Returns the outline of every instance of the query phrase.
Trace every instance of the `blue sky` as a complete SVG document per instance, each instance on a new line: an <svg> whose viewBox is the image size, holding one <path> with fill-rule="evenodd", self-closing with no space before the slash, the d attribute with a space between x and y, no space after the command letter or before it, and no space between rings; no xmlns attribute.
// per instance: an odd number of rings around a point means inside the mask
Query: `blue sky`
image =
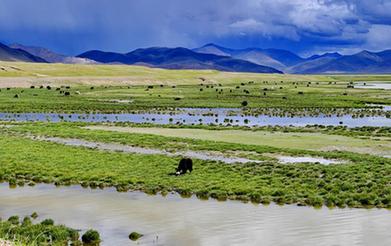
<svg viewBox="0 0 391 246"><path fill-rule="evenodd" d="M377 51L391 48L391 0L216 0L199 0L195 1L185 0L0 0L0 41L10 44L15 42L28 45L43 46L62 53L73 55L92 49L99 49L108 51L127 52L139 47L160 46L176 47L180 46L192 48L211 42L234 48L256 47L267 48L281 48L290 50L305 56L315 53L338 51L346 54L365 49Z"/></svg>

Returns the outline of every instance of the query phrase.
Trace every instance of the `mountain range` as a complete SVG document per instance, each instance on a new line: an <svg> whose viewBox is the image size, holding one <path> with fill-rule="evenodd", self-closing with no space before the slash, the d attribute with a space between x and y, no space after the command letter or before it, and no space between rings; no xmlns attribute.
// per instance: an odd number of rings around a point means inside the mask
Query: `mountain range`
<svg viewBox="0 0 391 246"><path fill-rule="evenodd" d="M278 69L283 69L290 66L297 64L305 60L297 55L291 52L286 50L276 49L262 49L258 48L236 49L231 49L223 47L213 44L208 44L199 48L198 48L192 50L199 53L208 54L223 55L228 56L239 59L245 60L261 65L274 67Z"/></svg>
<svg viewBox="0 0 391 246"><path fill-rule="evenodd" d="M23 50L33 55L41 58L50 63L55 63L76 64L94 64L98 62L91 60L85 58L81 58L69 56L67 56L60 54L54 52L48 49L40 47L28 46L23 45L19 44L13 44L8 47L15 49Z"/></svg>
<svg viewBox="0 0 391 246"><path fill-rule="evenodd" d="M237 72L272 73L318 74L349 73L391 73L391 50L387 50L379 52L362 51L358 53L350 55L342 55L338 53L327 53L304 58L290 51L279 49L265 49L257 48L235 49L228 48L213 44L208 44L195 49L189 49L180 47L176 48L155 47L149 48L139 49L126 53L107 52L98 50L91 50L74 57L62 55L45 48L26 46L18 44L7 46L0 43L0 60L11 61L88 64L95 63L139 65L144 66L171 69L213 69L222 71Z"/></svg>
<svg viewBox="0 0 391 246"><path fill-rule="evenodd" d="M320 55L314 55L307 58L303 58L289 51L276 49L262 49L258 48L236 49L229 49L213 44L208 44L194 50L194 51L208 54L222 54L236 58L246 60L261 65L274 67L286 73L309 74L340 73L391 73L391 50L376 52L363 51L352 55L342 55L338 53L327 53Z"/></svg>
<svg viewBox="0 0 391 246"><path fill-rule="evenodd" d="M237 72L271 73L281 73L280 71L271 67L259 65L245 60L219 55L198 53L189 49L183 48L175 48L154 47L150 48L142 49L137 49L131 52L123 54L121 53L105 52L97 50L89 51L79 55L78 57L90 59L103 63L119 63L131 65L146 65L144 66L172 69L213 69L222 71Z"/></svg>

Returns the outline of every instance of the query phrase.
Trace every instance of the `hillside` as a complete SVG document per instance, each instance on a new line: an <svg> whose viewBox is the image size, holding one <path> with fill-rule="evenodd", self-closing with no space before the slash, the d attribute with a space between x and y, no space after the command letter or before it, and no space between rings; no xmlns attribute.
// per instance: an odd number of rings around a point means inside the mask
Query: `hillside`
<svg viewBox="0 0 391 246"><path fill-rule="evenodd" d="M125 54L111 52L107 52L95 50L86 52L78 56L78 57L91 59L102 63L119 63L131 65L141 65L153 67L172 69L213 69L221 71L236 72L272 73L281 73L280 71L270 67L260 65L246 61L229 57L212 54L204 54L195 52L185 48L170 48L152 47L154 48L138 49Z"/></svg>
<svg viewBox="0 0 391 246"><path fill-rule="evenodd" d="M20 45L22 44L14 44L10 45L11 48L23 50L33 55L41 58L51 63L56 63L77 64L90 64L97 63L93 61L88 59L69 56L62 55L45 48L39 47Z"/></svg>
<svg viewBox="0 0 391 246"><path fill-rule="evenodd" d="M33 55L25 51L24 50L11 48L4 44L0 43L0 60L3 61L12 61L31 62L45 62L47 61L39 57Z"/></svg>

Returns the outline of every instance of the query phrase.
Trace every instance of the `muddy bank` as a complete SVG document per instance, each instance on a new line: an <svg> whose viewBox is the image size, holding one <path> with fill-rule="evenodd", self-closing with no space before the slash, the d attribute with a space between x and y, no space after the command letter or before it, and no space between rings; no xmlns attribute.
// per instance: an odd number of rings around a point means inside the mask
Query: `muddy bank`
<svg viewBox="0 0 391 246"><path fill-rule="evenodd" d="M35 140L52 142L72 146L79 146L93 149L97 149L107 151L114 151L127 153L131 153L151 155L164 155L172 157L185 157L209 161L216 161L225 163L229 164L238 163L247 163L251 162L256 163L262 163L258 160L251 160L246 158L223 156L225 155L214 153L209 152L193 151L189 150L185 151L176 151L175 153L164 150L131 146L127 145L117 144L113 143L95 142L78 139L69 139L54 137L30 136L31 139Z"/></svg>

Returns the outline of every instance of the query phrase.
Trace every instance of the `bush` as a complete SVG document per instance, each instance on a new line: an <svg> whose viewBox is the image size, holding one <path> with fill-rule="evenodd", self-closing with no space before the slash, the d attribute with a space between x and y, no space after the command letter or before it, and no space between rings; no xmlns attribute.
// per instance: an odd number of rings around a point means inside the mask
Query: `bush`
<svg viewBox="0 0 391 246"><path fill-rule="evenodd" d="M46 219L42 221L41 224L46 226L53 225L54 225L54 221L51 219Z"/></svg>
<svg viewBox="0 0 391 246"><path fill-rule="evenodd" d="M26 217L28 216L24 217L23 221L22 222L22 226L28 226L32 225L32 221L31 221L30 217Z"/></svg>
<svg viewBox="0 0 391 246"><path fill-rule="evenodd" d="M12 216L8 218L8 222L9 222L14 225L19 225L19 216Z"/></svg>
<svg viewBox="0 0 391 246"><path fill-rule="evenodd" d="M129 239L133 241L136 241L144 235L137 232L133 232L129 234Z"/></svg>
<svg viewBox="0 0 391 246"><path fill-rule="evenodd" d="M101 242L99 233L95 230L89 229L91 230L86 231L82 236L82 242L88 244L95 244L97 245Z"/></svg>
<svg viewBox="0 0 391 246"><path fill-rule="evenodd" d="M60 226L37 224L33 224L31 220L28 216L24 218L22 223L19 224L19 216L11 216L8 221L2 222L0 220L0 238L7 240L14 241L18 242L18 245L81 245L81 244L77 230L61 225Z"/></svg>

